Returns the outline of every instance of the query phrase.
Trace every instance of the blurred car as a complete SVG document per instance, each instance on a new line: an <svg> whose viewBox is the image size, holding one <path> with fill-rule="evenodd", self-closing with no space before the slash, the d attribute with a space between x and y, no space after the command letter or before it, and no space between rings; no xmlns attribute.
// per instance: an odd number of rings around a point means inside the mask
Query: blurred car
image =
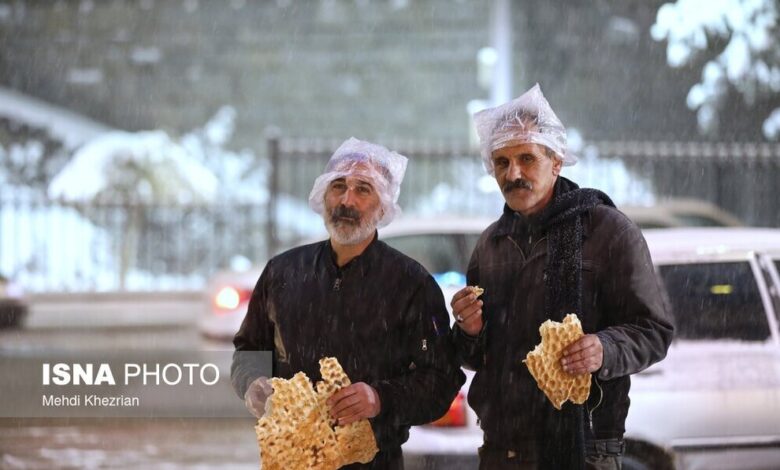
<svg viewBox="0 0 780 470"><path fill-rule="evenodd" d="M738 227L744 225L737 217L709 202L697 199L669 199L652 206L620 206L619 209L624 213L642 229L683 227Z"/></svg>
<svg viewBox="0 0 780 470"><path fill-rule="evenodd" d="M6 277L0 274L0 328L8 328L21 326L28 312L28 306L23 294L21 288L12 282Z"/></svg>
<svg viewBox="0 0 780 470"><path fill-rule="evenodd" d="M780 310L780 230L737 228L646 229L645 235L658 273L668 292L678 333L665 360L632 377L631 405L626 426L625 470L677 468L777 468L780 456L780 332L777 321ZM453 293L465 284L465 266L481 231L492 221L486 219L442 218L429 220L400 220L381 230L379 238L423 263L442 286L447 304ZM408 469L459 468L476 463L476 451L483 441L475 414L465 400L474 373L467 371L467 381L446 415L434 424L413 427L404 449ZM246 300L259 273L254 271L236 283L235 274L214 278L231 281L230 285L215 284L216 300L223 288L235 288L236 294L224 295L224 307L238 305L228 338L236 331L246 311Z"/></svg>
<svg viewBox="0 0 780 470"><path fill-rule="evenodd" d="M668 293L676 326L675 338L665 360L632 377L631 404L626 425L629 454L625 468L682 468L731 469L741 468L762 469L780 469L780 331L777 326L780 309L780 230L735 228L692 228L688 229L646 230L645 234L657 271Z"/></svg>

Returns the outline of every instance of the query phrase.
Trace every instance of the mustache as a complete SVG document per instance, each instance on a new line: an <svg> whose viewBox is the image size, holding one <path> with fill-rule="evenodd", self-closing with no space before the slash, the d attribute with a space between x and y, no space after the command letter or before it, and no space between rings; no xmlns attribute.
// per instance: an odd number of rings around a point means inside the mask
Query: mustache
<svg viewBox="0 0 780 470"><path fill-rule="evenodd" d="M525 189L532 190L533 188L532 184L526 180L518 178L512 181L506 182L501 188L502 192L506 193L511 191L515 189Z"/></svg>
<svg viewBox="0 0 780 470"><path fill-rule="evenodd" d="M350 219L354 221L359 221L361 217L361 214L358 210L341 205L334 208L331 213L331 221L335 222L339 219Z"/></svg>

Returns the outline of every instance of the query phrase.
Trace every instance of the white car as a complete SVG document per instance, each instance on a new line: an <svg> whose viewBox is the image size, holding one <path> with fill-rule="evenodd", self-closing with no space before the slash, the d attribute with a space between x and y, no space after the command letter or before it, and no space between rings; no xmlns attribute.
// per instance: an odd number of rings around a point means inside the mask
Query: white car
<svg viewBox="0 0 780 470"><path fill-rule="evenodd" d="M632 457L645 464L626 468L668 468L671 461L679 468L724 469L780 469L780 332L777 325L780 308L780 230L728 228L720 229L689 229L647 230L645 234L656 268L669 294L676 326L675 337L665 360L632 377L631 404L625 429Z"/></svg>
<svg viewBox="0 0 780 470"><path fill-rule="evenodd" d="M631 404L626 425L627 452L624 461L625 470L677 468L683 469L780 468L780 331L777 326L780 309L780 230L737 228L684 228L648 230L644 232L658 273L669 292L677 333L665 360L632 377ZM437 219L426 221L398 221L380 231L380 238L422 262L441 284L447 304L453 293L465 284L464 269L477 238L491 220L482 219ZM465 399L473 374L467 371L467 381L446 416L435 425L413 427L404 449L408 468L474 468L477 448L482 442L482 433ZM260 272L245 275L243 284L221 285L246 293L225 296L237 308L226 336L233 337L246 311L246 300ZM212 291L221 292L219 283Z"/></svg>

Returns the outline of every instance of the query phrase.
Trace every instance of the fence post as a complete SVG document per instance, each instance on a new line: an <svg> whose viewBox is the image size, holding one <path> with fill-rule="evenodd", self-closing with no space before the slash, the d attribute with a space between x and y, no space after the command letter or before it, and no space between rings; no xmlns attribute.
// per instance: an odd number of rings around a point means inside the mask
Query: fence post
<svg viewBox="0 0 780 470"><path fill-rule="evenodd" d="M277 199L279 184L280 142L280 133L278 129L274 127L268 127L265 132L270 169L268 177L268 188L269 194L266 227L266 235L267 259L270 259L276 252L278 245L276 229Z"/></svg>

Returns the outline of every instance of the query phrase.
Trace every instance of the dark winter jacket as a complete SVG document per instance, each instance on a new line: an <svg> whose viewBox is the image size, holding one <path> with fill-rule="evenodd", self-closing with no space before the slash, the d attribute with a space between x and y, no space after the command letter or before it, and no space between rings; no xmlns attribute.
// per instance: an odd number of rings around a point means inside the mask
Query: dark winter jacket
<svg viewBox="0 0 780 470"><path fill-rule="evenodd" d="M380 241L375 238L361 255L339 269L329 241L295 248L272 259L261 275L252 295L247 314L233 342L237 351L273 350L274 376L288 378L303 370L312 381L320 380L318 360L323 357L335 356L353 383L366 382L377 390L381 403L380 415L370 420L381 450L395 449L408 439L408 427L434 421L445 413L465 379L456 361L447 313L441 291L431 275L418 263ZM259 374L236 353L231 373L235 390L242 398L248 386Z"/></svg>
<svg viewBox="0 0 780 470"><path fill-rule="evenodd" d="M520 443L539 442L551 416L556 413L522 361L540 340L539 326L551 316L548 312L550 299L545 304L546 281L545 270L549 270L548 253L562 251L547 245L550 230L536 220L517 214L507 207L499 220L487 228L476 245L467 272L468 284L482 286L484 328L478 337L470 337L457 328L452 331L462 363L477 372L469 390L469 403L479 415L487 446L499 449L516 449ZM587 424L588 412L592 412L592 430L586 423L584 436L589 439L622 438L629 405L630 374L636 373L665 357L673 332L665 294L655 274L646 243L639 229L619 211L605 204L597 204L581 212L581 292L577 296L584 333L597 333L604 347L603 367L594 375L590 397L584 409ZM553 202L564 193L577 188L575 184L559 177Z"/></svg>

